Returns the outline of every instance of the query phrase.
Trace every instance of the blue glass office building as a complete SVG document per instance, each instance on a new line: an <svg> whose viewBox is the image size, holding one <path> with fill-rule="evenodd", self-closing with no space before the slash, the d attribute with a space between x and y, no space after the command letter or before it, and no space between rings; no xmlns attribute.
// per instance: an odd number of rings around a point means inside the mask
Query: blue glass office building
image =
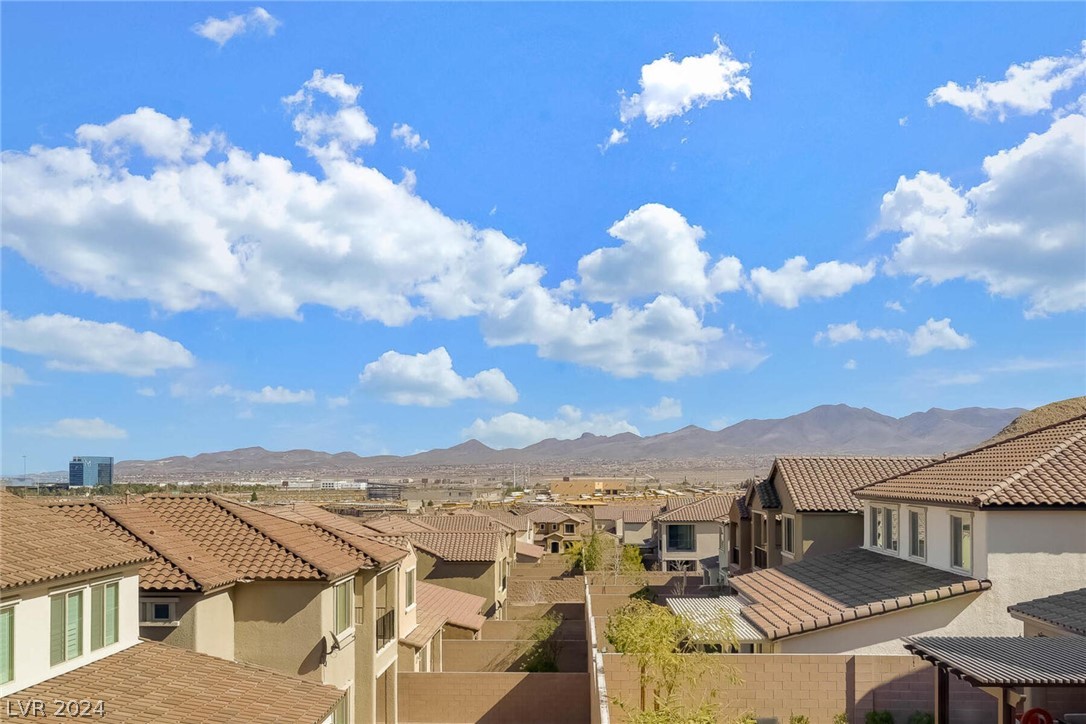
<svg viewBox="0 0 1086 724"><path fill-rule="evenodd" d="M73 458L69 465L69 486L80 486L111 485L113 481L113 457L106 457L78 456Z"/></svg>

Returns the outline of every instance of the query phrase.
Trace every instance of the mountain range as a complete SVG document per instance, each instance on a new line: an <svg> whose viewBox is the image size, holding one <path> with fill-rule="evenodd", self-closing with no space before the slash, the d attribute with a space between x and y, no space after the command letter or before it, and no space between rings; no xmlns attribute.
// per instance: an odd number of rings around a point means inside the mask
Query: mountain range
<svg viewBox="0 0 1086 724"><path fill-rule="evenodd" d="M764 455L805 454L935 455L967 449L992 437L1025 411L1018 408L1002 409L973 407L954 410L933 409L896 418L868 409L839 404L819 406L799 414L779 419L748 419L715 432L691 425L676 431L643 437L628 432L606 437L587 433L573 440L546 439L523 448L496 450L474 439L452 447L405 456L380 456L362 457L350 452L330 453L308 450L270 451L257 447L148 461L122 461L117 464L118 473L125 476L256 471L356 470L398 464L425 465L478 465L508 463L541 463L568 460L603 461L672 460Z"/></svg>

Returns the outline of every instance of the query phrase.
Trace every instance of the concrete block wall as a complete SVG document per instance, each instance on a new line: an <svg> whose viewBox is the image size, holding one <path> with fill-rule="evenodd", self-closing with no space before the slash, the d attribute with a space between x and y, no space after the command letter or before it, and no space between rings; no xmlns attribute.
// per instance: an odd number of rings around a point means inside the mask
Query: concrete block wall
<svg viewBox="0 0 1086 724"><path fill-rule="evenodd" d="M399 675L399 721L403 724L465 724L476 722L483 724L565 724L590 721L588 673L445 673L408 673Z"/></svg>
<svg viewBox="0 0 1086 724"><path fill-rule="evenodd" d="M531 639L531 633L539 624L539 619L513 619L504 621L490 620L483 624L480 638L485 640L489 639L506 640ZM552 637L564 640L577 640L582 642L586 640L585 624L583 618L579 619L564 619L555 631Z"/></svg>
<svg viewBox="0 0 1086 724"><path fill-rule="evenodd" d="M476 641L444 641L443 660L444 672L521 672L527 656L535 642L530 640L486 640ZM557 659L559 672L586 672L587 656L587 644L583 639L578 641L574 640L562 641Z"/></svg>
<svg viewBox="0 0 1086 724"><path fill-rule="evenodd" d="M508 601L512 603L532 604L545 602L554 603L584 603L584 586L580 577L555 580L547 579L514 579L509 582Z"/></svg>

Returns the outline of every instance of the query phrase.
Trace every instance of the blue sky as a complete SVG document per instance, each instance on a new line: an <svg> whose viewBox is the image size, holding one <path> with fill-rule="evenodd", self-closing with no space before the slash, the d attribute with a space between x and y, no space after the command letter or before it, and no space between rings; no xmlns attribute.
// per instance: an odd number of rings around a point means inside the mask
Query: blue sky
<svg viewBox="0 0 1086 724"><path fill-rule="evenodd" d="M1081 4L646 5L4 4L2 12L3 194L3 473L59 469L74 453L150 458L255 445L402 454L477 438L496 446L524 445L544 437L628 431L652 434L693 424L713 429L750 417L784 417L818 404L843 402L898 416L934 406L1031 406L1086 393L1085 58Z"/></svg>

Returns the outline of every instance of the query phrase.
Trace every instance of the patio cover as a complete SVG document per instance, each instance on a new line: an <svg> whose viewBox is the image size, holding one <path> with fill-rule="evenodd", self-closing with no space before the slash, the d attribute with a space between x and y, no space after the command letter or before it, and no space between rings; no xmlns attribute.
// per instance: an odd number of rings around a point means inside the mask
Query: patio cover
<svg viewBox="0 0 1086 724"><path fill-rule="evenodd" d="M1086 638L1076 637L914 637L904 639L904 648L977 687L1017 687L1022 686L1055 687L1086 686Z"/></svg>

